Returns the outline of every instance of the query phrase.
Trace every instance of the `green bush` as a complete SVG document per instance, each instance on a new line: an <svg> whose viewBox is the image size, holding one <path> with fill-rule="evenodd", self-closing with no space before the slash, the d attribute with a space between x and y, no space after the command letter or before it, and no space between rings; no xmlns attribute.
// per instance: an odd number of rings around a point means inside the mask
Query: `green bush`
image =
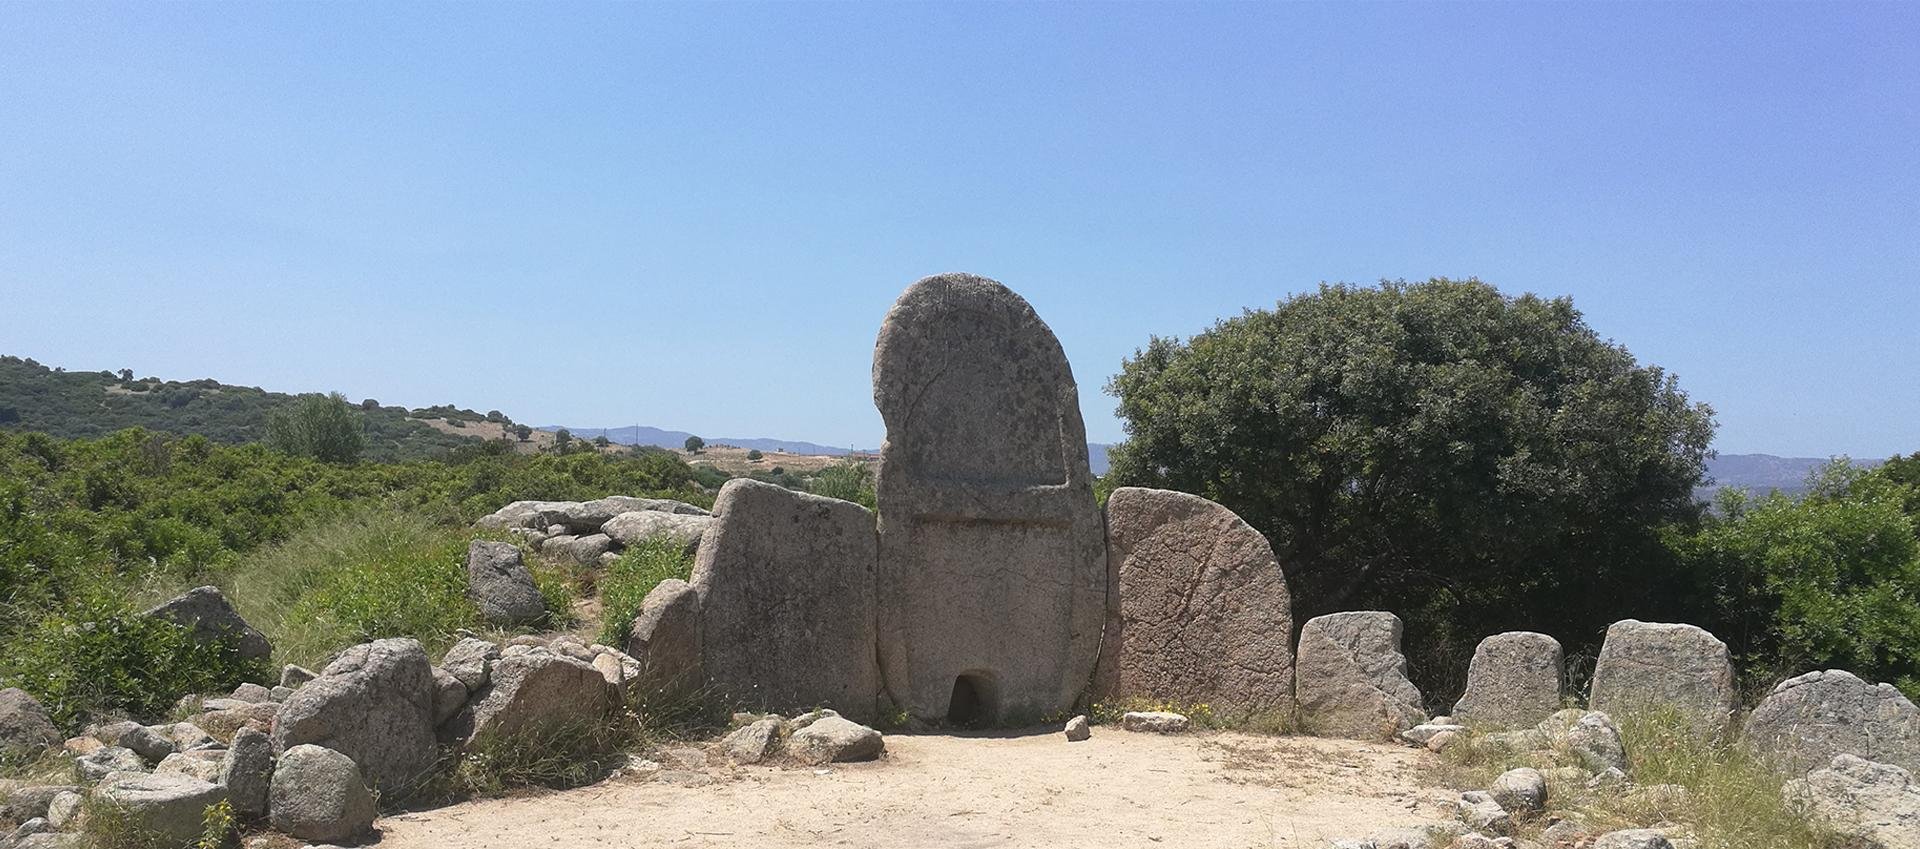
<svg viewBox="0 0 1920 849"><path fill-rule="evenodd" d="M852 459L826 467L816 474L806 483L806 491L819 495L853 502L873 510L876 504L874 471L870 465Z"/></svg>
<svg viewBox="0 0 1920 849"><path fill-rule="evenodd" d="M693 559L687 555L684 544L665 536L655 536L629 547L606 571L599 584L603 608L601 629L596 640L605 645L624 647L629 636L628 631L647 594L668 578L690 579Z"/></svg>
<svg viewBox="0 0 1920 849"><path fill-rule="evenodd" d="M109 582L101 582L87 596L73 600L57 612L41 617L0 654L0 686L17 686L37 696L58 724L71 728L86 716L119 713L146 721L158 721L184 694L226 692L244 681L269 682L271 673L264 663L242 659L233 643L199 643L183 628L167 620L141 616Z"/></svg>
<svg viewBox="0 0 1920 849"><path fill-rule="evenodd" d="M460 527L440 524L417 514L364 509L302 531L286 541L245 559L230 578L232 600L241 613L274 642L280 661L313 665L341 647L379 638L405 636L417 638L433 653L451 644L455 630L478 624L477 610L467 598L464 555L472 534Z"/></svg>
<svg viewBox="0 0 1920 849"><path fill-rule="evenodd" d="M364 427L360 416L339 392L329 395L303 395L286 407L274 411L268 416L265 442L271 447L284 453L335 463L351 463L357 461L366 446Z"/></svg>

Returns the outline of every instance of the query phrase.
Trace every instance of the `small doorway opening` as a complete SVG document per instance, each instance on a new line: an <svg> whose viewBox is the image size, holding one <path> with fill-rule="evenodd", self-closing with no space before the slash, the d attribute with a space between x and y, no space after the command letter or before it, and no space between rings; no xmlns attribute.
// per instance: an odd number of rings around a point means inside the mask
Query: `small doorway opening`
<svg viewBox="0 0 1920 849"><path fill-rule="evenodd" d="M946 719L952 725L964 727L976 727L984 725L991 721L994 711L992 682L988 674L976 672L970 672L956 676L950 698Z"/></svg>

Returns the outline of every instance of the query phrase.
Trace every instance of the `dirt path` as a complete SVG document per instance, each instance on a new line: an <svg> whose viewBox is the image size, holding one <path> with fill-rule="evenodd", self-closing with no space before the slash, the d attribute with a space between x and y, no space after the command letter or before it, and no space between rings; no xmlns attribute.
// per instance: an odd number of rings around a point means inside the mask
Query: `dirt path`
<svg viewBox="0 0 1920 849"><path fill-rule="evenodd" d="M1342 741L1221 734L1165 737L1098 728L1092 741L1068 744L1057 733L1013 738L890 735L888 758L876 763L836 765L828 771L745 767L710 785L693 787L628 777L569 792L472 803L382 819L380 849L539 849L543 847L816 847L1183 847L1321 847L1326 839L1437 821L1447 793L1419 782L1416 773L1428 753L1399 747Z"/></svg>

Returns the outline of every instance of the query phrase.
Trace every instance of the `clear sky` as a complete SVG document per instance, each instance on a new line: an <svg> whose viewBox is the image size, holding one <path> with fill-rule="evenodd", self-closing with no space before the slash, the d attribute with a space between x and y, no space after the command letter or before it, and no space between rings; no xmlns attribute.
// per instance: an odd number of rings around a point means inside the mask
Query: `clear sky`
<svg viewBox="0 0 1920 849"><path fill-rule="evenodd" d="M1323 282L1475 275L1508 291L1572 296L1591 324L1719 410L1721 451L1869 457L1920 450L1920 4L1020 5L81 4L0 2L0 349L72 369L133 368L138 374L501 410L526 423L626 424L874 447L883 435L868 384L874 332L895 294L922 275L959 269L998 278L1026 296L1060 336L1077 375L1091 439L1122 438L1102 384L1149 335L1184 335Z"/></svg>

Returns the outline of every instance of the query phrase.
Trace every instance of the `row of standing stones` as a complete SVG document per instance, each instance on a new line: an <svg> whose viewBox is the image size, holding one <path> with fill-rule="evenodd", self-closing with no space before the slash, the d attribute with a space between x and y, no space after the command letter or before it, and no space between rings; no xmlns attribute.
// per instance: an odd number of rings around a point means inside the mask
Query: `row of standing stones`
<svg viewBox="0 0 1920 849"><path fill-rule="evenodd" d="M251 725L258 735L233 733L221 758L270 791L263 811L278 827L308 839L345 839L366 830L365 786L403 792L449 743L611 714L625 685L698 695L773 714L802 713L754 733L777 740L818 707L850 725L903 714L909 722L1012 725L1064 716L1089 701L1208 704L1224 715L1296 717L1312 733L1370 738L1459 733L1427 724L1420 694L1407 679L1398 619L1381 611L1337 613L1305 622L1296 647L1285 577L1265 538L1225 507L1187 493L1117 489L1102 512L1094 502L1076 387L1058 341L1023 299L996 282L968 275L941 275L911 285L889 312L876 345L873 392L887 430L875 510L744 479L723 486L711 514L674 502L614 497L579 503L519 502L484 520L548 554L591 564L650 537L669 535L696 552L691 581L665 580L645 599L626 646L457 644L436 667L412 640L382 640L346 651L304 686L200 714L206 723ZM1798 783L1856 811L1872 793L1908 801L1920 716L1898 692L1835 671L1785 681L1747 720L1744 739L1790 765L1819 766ZM1606 713L1657 706L1682 709L1702 734L1726 734L1735 709L1727 648L1699 628L1625 621L1608 630L1585 713L1564 723L1566 733L1619 740ZM1462 727L1515 727L1551 720L1564 703L1559 644L1539 634L1498 634L1481 645L1456 716ZM505 625L536 620L538 593L514 545L477 541L469 553L470 585L483 614ZM245 633L230 609L206 619L218 633ZM117 743L87 757L133 767ZM125 804L159 779L134 775ZM209 791L197 784L173 788L198 805ZM260 813L251 788L235 809ZM325 808L303 824L294 805Z"/></svg>

